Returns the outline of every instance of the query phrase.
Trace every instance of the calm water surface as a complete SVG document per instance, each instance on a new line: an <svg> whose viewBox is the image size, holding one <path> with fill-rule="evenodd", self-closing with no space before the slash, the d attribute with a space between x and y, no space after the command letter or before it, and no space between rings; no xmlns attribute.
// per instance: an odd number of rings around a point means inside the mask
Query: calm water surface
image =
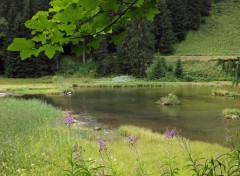
<svg viewBox="0 0 240 176"><path fill-rule="evenodd" d="M165 87L159 88L122 88L84 89L78 91L72 96L50 96L43 98L48 102L65 110L71 110L77 113L81 113L87 114L101 123L112 127L116 127L125 124L129 124L149 128L162 134L166 129L176 128L182 131L185 136L193 140L199 140L211 142L223 143L226 136L226 131L224 123L220 118L222 109L227 108L240 108L240 99L236 99L224 97L215 97L211 95L212 87L183 87L179 88ZM177 95L182 103L177 106L162 106L155 103L160 97L164 96L172 92ZM230 123L230 128L235 129L240 128L240 120L235 120ZM235 91L239 91L236 88Z"/></svg>

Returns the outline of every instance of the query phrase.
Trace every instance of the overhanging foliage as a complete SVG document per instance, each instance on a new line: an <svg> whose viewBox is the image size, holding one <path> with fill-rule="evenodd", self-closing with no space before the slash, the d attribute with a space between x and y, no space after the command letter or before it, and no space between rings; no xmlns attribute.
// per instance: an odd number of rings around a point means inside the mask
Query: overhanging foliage
<svg viewBox="0 0 240 176"><path fill-rule="evenodd" d="M48 11L40 11L24 24L26 27L31 30L32 37L31 39L19 38L15 38L12 44L7 49L11 51L19 51L22 59L25 59L32 56L37 56L42 52L51 59L57 51L63 52L63 45L71 43L73 46L73 51L77 56L84 52L88 52L93 48L98 48L100 40L96 37L100 34L107 34L122 26L127 22L130 21L136 17L145 17L149 20L153 20L155 15L160 12L156 7L157 0L83 0L54 0L50 3L51 7ZM121 33L113 38L113 42L118 43L126 36Z"/></svg>

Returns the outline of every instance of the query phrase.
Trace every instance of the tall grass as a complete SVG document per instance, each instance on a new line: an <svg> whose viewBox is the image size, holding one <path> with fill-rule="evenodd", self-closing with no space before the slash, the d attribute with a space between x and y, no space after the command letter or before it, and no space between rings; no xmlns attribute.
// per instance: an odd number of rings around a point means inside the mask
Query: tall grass
<svg viewBox="0 0 240 176"><path fill-rule="evenodd" d="M68 137L64 138L64 131L59 132L59 128L61 128L61 112L50 106L42 102L35 100L25 101L27 100L7 99L0 99L0 127L1 131L0 140L1 145L0 152L0 175L56 175L60 174L64 159L64 150L69 146Z"/></svg>

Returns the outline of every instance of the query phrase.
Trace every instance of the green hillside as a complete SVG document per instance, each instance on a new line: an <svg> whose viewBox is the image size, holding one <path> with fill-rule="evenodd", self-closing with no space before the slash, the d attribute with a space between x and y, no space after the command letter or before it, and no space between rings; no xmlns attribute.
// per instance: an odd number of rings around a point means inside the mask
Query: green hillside
<svg viewBox="0 0 240 176"><path fill-rule="evenodd" d="M211 15L205 19L198 31L190 31L187 36L186 40L179 44L175 46L176 51L175 55L206 56L206 55L211 56L231 56L229 55L240 56L240 1L234 0L225 0L220 3L214 4L210 13Z"/></svg>

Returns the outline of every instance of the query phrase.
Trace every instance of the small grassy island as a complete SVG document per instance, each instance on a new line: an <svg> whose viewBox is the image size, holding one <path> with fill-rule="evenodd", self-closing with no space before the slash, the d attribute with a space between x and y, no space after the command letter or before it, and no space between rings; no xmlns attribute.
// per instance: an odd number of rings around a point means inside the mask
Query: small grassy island
<svg viewBox="0 0 240 176"><path fill-rule="evenodd" d="M213 92L212 90L212 95L216 96L220 96L231 97L236 98L240 97L240 93L228 91L226 90L214 90Z"/></svg>
<svg viewBox="0 0 240 176"><path fill-rule="evenodd" d="M168 95L168 96L160 98L160 100L156 102L158 104L170 106L173 105L177 105L181 103L176 95L175 95L171 93L169 94Z"/></svg>
<svg viewBox="0 0 240 176"><path fill-rule="evenodd" d="M226 119L240 119L240 109L232 109L226 108L228 109L224 109L222 112L223 118Z"/></svg>

